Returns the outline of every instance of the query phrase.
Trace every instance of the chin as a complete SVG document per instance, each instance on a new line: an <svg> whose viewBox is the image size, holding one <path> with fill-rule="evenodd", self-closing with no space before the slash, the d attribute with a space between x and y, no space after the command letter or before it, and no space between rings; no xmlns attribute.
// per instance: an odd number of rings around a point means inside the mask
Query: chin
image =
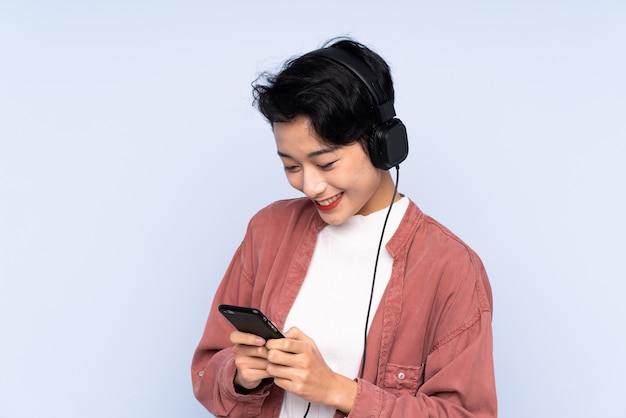
<svg viewBox="0 0 626 418"><path fill-rule="evenodd" d="M347 220L346 216L337 215L333 215L319 211L318 212L323 221L329 225L339 225L343 223Z"/></svg>

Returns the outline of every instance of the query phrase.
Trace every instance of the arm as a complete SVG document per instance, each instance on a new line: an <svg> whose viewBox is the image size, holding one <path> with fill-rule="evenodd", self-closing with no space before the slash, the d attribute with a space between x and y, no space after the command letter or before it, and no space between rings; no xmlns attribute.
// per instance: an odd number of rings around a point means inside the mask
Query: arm
<svg viewBox="0 0 626 418"><path fill-rule="evenodd" d="M401 297L388 300L382 320L372 324L373 341L368 350L365 378L370 382L360 379L357 397L349 417L369 416L375 410L374 416L386 417L397 416L425 417L436 416L475 418L493 418L497 416L497 402L493 362L492 315L492 303L491 290L486 273L479 258L471 251L454 252L443 265L409 271Z"/></svg>
<svg viewBox="0 0 626 418"><path fill-rule="evenodd" d="M280 326L288 313L277 301L295 294L304 278L304 271L313 251L316 233L323 225L309 199L295 199L276 202L260 211L250 220L244 240L236 252L216 292L205 329L192 361L192 376L194 395L213 415L235 417L258 416L262 408L264 414L277 410L280 406L282 390L270 382L265 382L247 394L237 393L233 382L236 376L235 355L230 337L234 327L216 310L220 303L258 307L271 316L274 322ZM285 276L291 276L289 283L284 280Z"/></svg>
<svg viewBox="0 0 626 418"><path fill-rule="evenodd" d="M423 369L418 370L422 376L416 378L425 380L415 394L386 390L362 379L358 379L358 391L354 406L348 417L391 417L400 416L423 417L439 416L471 418L492 418L497 417L495 383L493 377L491 318L490 312L483 312L475 323L451 340L442 345L430 354ZM385 375L386 386L392 386L397 378L397 369ZM407 371L406 381L410 378Z"/></svg>
<svg viewBox="0 0 626 418"><path fill-rule="evenodd" d="M233 328L217 311L217 305L222 301L235 304L248 304L252 286L245 268L245 246L243 242L236 252L216 293L203 335L193 357L192 364L192 379L194 395L202 405L213 414L219 417L223 416L238 417L255 416L259 414L264 401L269 394L269 388L266 384L247 394L237 392L234 383L236 373L235 356L230 338Z"/></svg>

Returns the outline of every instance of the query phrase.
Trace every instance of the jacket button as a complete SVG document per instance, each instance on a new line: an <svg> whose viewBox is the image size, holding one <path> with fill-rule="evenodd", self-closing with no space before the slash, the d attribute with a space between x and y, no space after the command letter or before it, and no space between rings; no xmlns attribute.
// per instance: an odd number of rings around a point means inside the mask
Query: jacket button
<svg viewBox="0 0 626 418"><path fill-rule="evenodd" d="M406 376L405 377L405 373L401 372L397 374L397 376L399 380L404 380Z"/></svg>

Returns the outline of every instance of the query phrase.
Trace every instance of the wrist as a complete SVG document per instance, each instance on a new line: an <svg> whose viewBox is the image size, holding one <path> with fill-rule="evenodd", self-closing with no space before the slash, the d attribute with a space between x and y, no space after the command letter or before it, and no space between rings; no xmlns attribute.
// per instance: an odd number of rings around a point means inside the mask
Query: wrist
<svg viewBox="0 0 626 418"><path fill-rule="evenodd" d="M241 380L240 374L238 369L235 369L235 375L233 381L234 387L236 392L242 394L247 394L256 388L260 385L261 381L250 383L244 384Z"/></svg>
<svg viewBox="0 0 626 418"><path fill-rule="evenodd" d="M235 392L239 394L247 395L257 391L262 387L266 386L269 382L270 384L272 380L271 378L259 380L256 384L252 384L245 386L238 381L239 374L237 370L233 379L233 384Z"/></svg>
<svg viewBox="0 0 626 418"><path fill-rule="evenodd" d="M346 415L348 415L354 406L358 390L358 385L357 381L348 378L342 375L337 375L337 382L335 387L336 389L331 390L329 394L331 398L328 403L329 404Z"/></svg>

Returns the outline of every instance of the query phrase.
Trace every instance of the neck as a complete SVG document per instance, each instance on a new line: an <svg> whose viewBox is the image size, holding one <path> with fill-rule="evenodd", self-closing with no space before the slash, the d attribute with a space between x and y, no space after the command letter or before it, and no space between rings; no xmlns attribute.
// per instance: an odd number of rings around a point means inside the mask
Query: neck
<svg viewBox="0 0 626 418"><path fill-rule="evenodd" d="M370 200L361 210L358 214L365 216L389 206L395 187L390 171L380 170L380 182L378 187L374 194L370 199ZM394 203L398 201L402 196L398 193L394 199Z"/></svg>

